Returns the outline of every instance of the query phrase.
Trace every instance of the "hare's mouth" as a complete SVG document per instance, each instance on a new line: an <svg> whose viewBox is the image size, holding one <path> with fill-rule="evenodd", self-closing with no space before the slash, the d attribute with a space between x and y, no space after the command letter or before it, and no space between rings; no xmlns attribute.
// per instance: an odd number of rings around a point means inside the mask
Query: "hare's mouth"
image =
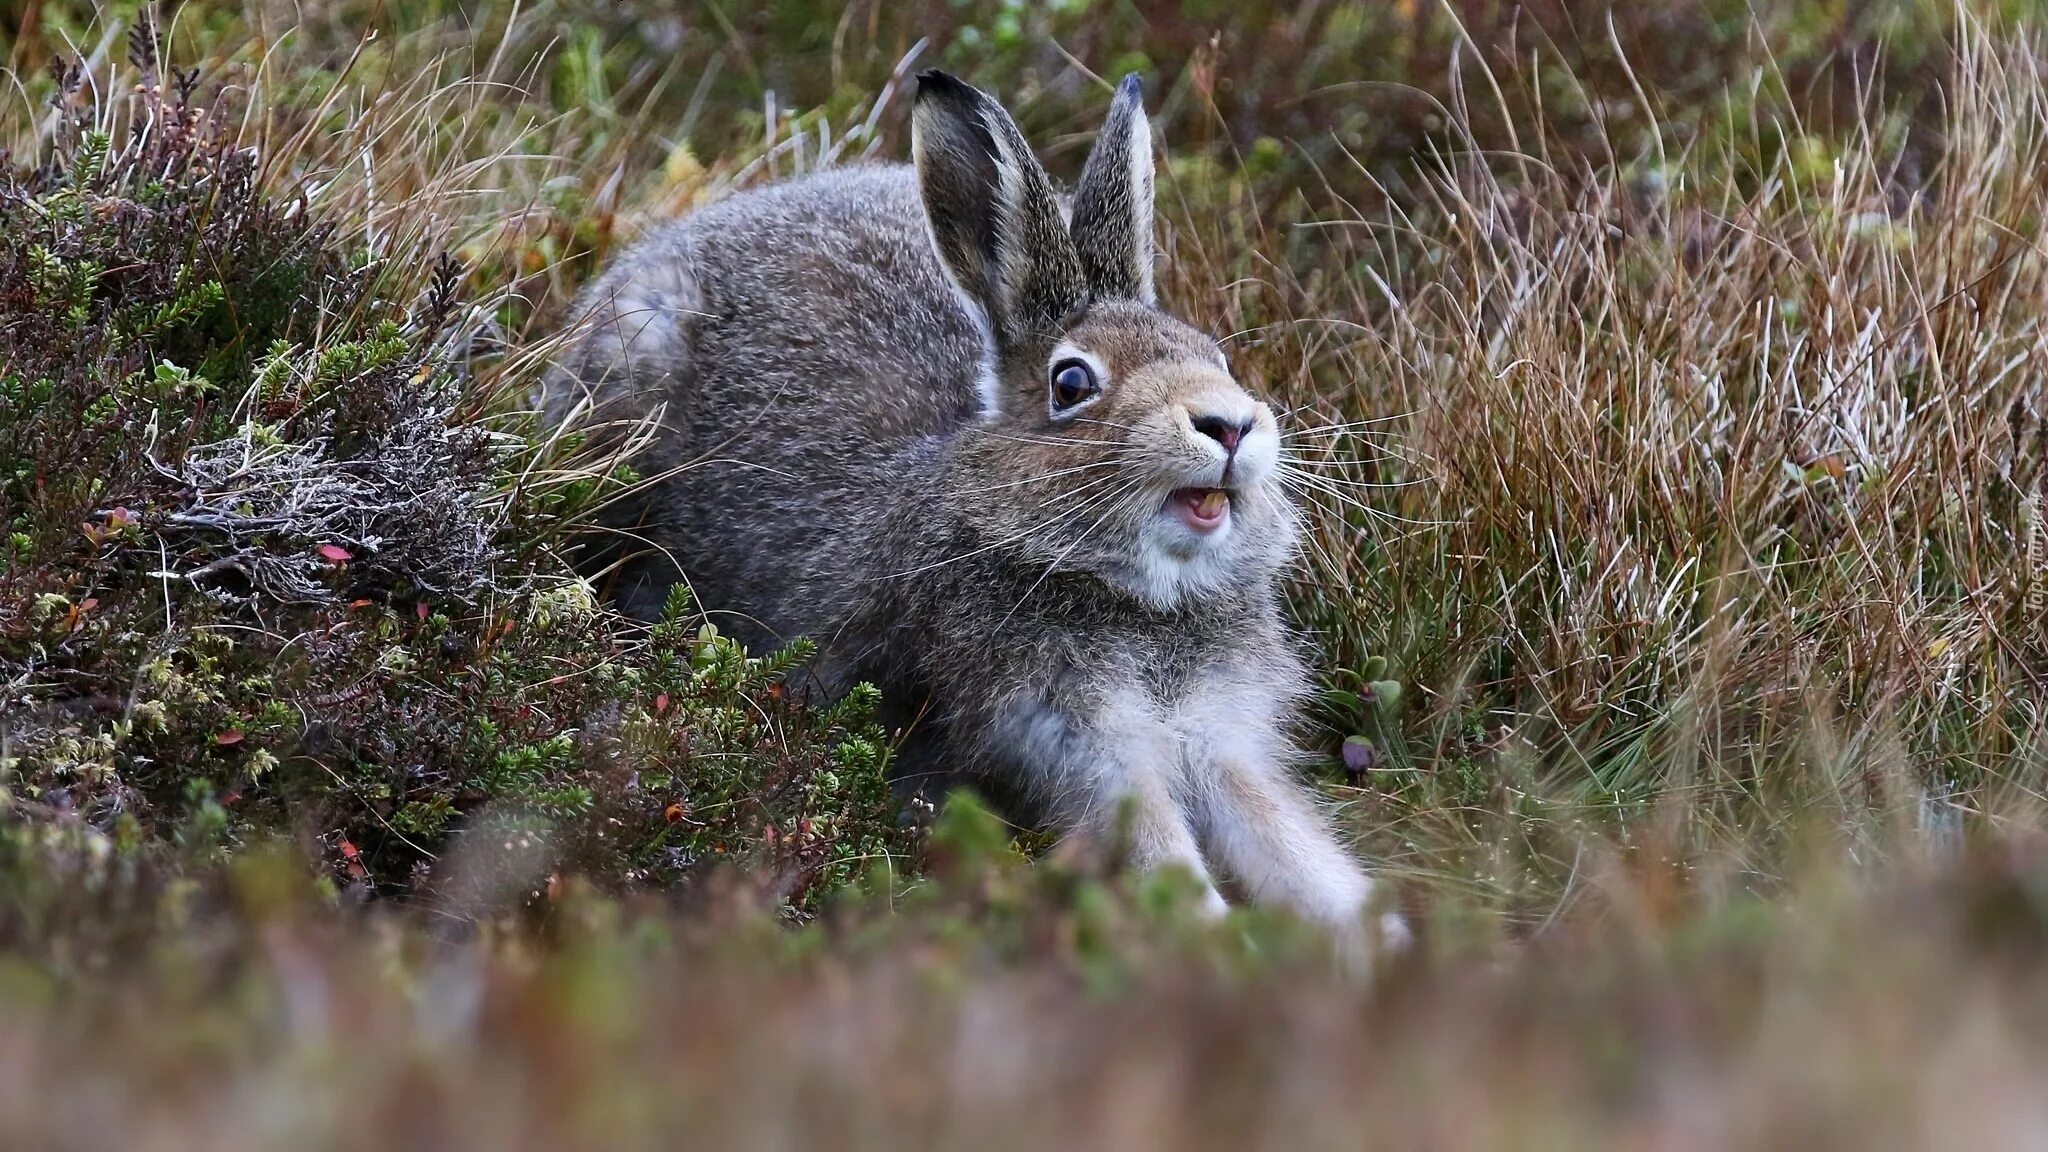
<svg viewBox="0 0 2048 1152"><path fill-rule="evenodd" d="M1230 515L1230 492L1221 488L1187 487L1172 491L1166 504L1180 521L1197 534L1206 535L1217 531L1228 522Z"/></svg>

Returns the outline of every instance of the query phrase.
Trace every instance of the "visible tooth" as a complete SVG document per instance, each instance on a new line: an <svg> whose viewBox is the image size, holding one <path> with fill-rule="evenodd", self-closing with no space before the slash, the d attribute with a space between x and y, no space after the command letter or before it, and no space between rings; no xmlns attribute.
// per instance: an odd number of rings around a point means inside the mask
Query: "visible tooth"
<svg viewBox="0 0 2048 1152"><path fill-rule="evenodd" d="M1198 504L1197 511L1205 519L1214 518L1222 514L1227 504L1227 496L1222 490L1212 489L1206 493Z"/></svg>

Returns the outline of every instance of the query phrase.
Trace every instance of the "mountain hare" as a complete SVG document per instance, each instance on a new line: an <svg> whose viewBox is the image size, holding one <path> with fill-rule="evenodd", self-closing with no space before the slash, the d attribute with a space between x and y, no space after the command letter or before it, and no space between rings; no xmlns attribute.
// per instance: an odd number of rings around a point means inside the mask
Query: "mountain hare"
<svg viewBox="0 0 2048 1152"><path fill-rule="evenodd" d="M621 257L581 298L575 346L548 382L551 417L655 428L636 465L651 481L617 528L640 549L615 577L626 609L651 617L680 580L726 632L760 645L807 635L820 646L813 672L827 693L872 680L909 733L898 766L908 775L971 778L1087 846L1119 845L1136 868L1182 865L1200 881L1207 908L1221 910L1212 867L1257 899L1279 901L1333 928L1359 956L1400 921L1365 917L1373 885L1290 776L1289 717L1310 684L1281 610L1275 578L1296 550L1297 515L1275 478L1283 451L1273 412L1238 386L1216 341L1161 312L1153 296L1153 149L1135 75L1123 82L1070 200L1060 197L1011 118L991 97L941 71L920 74L913 115L913 164L832 170L737 195L662 227Z"/></svg>

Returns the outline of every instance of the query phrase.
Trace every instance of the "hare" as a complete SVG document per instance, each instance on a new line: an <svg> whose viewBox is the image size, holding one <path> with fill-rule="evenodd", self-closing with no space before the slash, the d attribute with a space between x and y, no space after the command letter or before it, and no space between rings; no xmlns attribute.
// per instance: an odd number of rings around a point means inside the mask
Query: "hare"
<svg viewBox="0 0 2048 1152"><path fill-rule="evenodd" d="M1121 850L1134 868L1183 867L1198 880L1206 909L1223 910L1212 867L1255 900L1279 901L1332 928L1363 954L1376 936L1402 933L1396 916L1368 917L1373 884L1291 776L1290 718L1310 685L1276 585L1297 547L1297 513L1275 478L1283 450L1273 411L1238 385L1217 342L1158 309L1154 291L1152 139L1135 75L1123 81L1070 200L1060 197L1008 113L992 98L948 74L921 73L912 116L914 164L836 169L735 195L655 230L608 269L580 298L574 344L546 386L550 416L655 428L637 463L650 482L618 530L645 546L616 569L615 586L626 610L652 616L678 580L726 632L760 645L805 635L818 643L815 680L828 693L871 680L909 731L897 766L912 785L928 775L971 779L1083 845Z"/></svg>

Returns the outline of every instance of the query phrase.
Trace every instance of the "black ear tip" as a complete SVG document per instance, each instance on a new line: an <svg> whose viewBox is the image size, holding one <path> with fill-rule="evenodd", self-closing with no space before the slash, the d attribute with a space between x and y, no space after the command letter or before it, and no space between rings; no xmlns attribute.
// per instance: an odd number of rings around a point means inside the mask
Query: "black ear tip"
<svg viewBox="0 0 2048 1152"><path fill-rule="evenodd" d="M972 100L976 95L976 90L958 78L940 69L932 68L919 72L916 77L918 84L918 98L932 97L959 100Z"/></svg>

